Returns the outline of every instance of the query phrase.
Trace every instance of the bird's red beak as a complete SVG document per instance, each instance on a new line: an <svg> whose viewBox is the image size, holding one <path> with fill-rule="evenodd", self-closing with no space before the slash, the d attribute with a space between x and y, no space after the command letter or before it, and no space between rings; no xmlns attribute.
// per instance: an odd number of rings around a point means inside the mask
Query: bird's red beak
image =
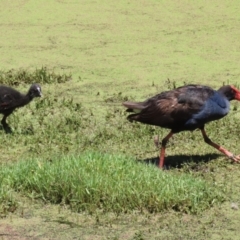
<svg viewBox="0 0 240 240"><path fill-rule="evenodd" d="M232 86L231 87L235 92L235 100L236 100L240 101L240 90L239 90L236 88Z"/></svg>

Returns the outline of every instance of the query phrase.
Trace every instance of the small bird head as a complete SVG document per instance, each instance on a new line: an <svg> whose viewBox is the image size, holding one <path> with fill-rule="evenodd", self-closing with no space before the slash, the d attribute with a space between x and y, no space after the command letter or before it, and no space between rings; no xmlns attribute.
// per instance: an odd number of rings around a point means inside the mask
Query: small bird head
<svg viewBox="0 0 240 240"><path fill-rule="evenodd" d="M29 94L31 98L37 97L41 97L42 95L41 88L39 84L35 83L33 84L32 84L29 90L28 94Z"/></svg>
<svg viewBox="0 0 240 240"><path fill-rule="evenodd" d="M240 90L239 90L235 87L231 85L224 85L226 86L222 86L218 91L222 93L229 101L233 100L237 100L240 101Z"/></svg>

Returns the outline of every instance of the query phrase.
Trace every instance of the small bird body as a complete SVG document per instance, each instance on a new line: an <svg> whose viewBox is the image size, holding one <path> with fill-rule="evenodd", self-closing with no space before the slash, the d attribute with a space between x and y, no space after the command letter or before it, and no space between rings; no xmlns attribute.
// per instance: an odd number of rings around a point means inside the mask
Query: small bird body
<svg viewBox="0 0 240 240"><path fill-rule="evenodd" d="M40 85L35 83L36 84L32 84L27 94L23 94L16 90L10 87L2 85L0 85L0 113L4 115L1 121L2 125L6 131L9 127L6 122L6 118L17 108L22 107L29 103L35 97L41 97L42 94Z"/></svg>
<svg viewBox="0 0 240 240"><path fill-rule="evenodd" d="M158 126L165 128L171 129L171 132L163 139L160 160L160 167L163 167L165 150L165 146L169 138L175 133L183 131L192 131L196 129L200 129L206 142L225 154L227 150L225 152L219 149L221 147L215 145L207 136L204 129L204 125L209 122L220 119L227 115L230 109L230 101L235 99L240 101L240 91L233 86L228 85L222 87L217 91L207 86L199 85L186 85L170 91L163 92L143 102L124 102L123 105L128 108L127 111L130 112L139 111L128 116L128 121L136 121L147 124ZM232 157L232 154L228 152L227 154ZM238 159L233 157L233 159L237 161Z"/></svg>

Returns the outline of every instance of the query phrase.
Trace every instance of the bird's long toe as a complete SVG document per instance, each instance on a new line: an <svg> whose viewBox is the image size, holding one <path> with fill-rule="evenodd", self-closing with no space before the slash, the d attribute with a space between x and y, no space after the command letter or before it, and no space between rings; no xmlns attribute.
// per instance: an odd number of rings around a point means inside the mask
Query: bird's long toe
<svg viewBox="0 0 240 240"><path fill-rule="evenodd" d="M232 155L232 157L229 157L235 162L240 163L240 155Z"/></svg>
<svg viewBox="0 0 240 240"><path fill-rule="evenodd" d="M4 126L4 128L3 128L6 134L7 133L8 134L13 132L10 126L6 125L8 126Z"/></svg>

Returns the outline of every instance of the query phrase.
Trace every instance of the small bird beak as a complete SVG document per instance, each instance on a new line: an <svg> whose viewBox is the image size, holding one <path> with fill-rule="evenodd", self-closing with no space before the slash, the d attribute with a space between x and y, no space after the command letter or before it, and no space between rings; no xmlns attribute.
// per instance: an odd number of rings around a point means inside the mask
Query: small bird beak
<svg viewBox="0 0 240 240"><path fill-rule="evenodd" d="M43 97L42 96L41 88L39 87L37 88L38 90L39 97Z"/></svg>

